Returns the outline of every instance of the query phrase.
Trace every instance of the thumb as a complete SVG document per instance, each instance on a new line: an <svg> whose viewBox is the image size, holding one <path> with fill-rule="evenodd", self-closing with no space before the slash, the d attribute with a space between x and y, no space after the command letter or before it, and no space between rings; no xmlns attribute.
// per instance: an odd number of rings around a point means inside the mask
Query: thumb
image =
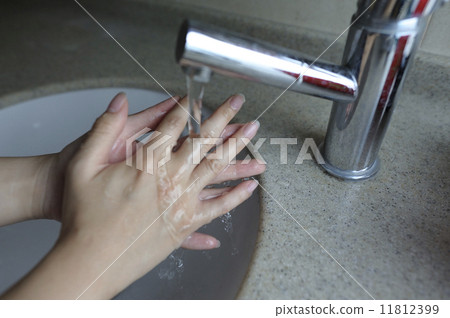
<svg viewBox="0 0 450 318"><path fill-rule="evenodd" d="M124 92L118 94L113 98L105 112L97 119L88 135L83 147L82 146L80 155L86 162L89 167L98 167L98 165L108 164L111 150L116 140L120 135L124 128L128 117L128 101Z"/></svg>

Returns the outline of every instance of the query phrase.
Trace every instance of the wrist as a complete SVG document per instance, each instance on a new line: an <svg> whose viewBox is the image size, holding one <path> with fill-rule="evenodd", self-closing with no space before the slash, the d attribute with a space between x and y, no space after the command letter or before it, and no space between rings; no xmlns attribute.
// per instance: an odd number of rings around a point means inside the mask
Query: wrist
<svg viewBox="0 0 450 318"><path fill-rule="evenodd" d="M55 254L64 254L61 259L73 258L74 263L83 264L71 270L72 275L78 276L76 282L83 282L77 289L79 299L111 299L166 258L176 247L168 243L172 240L166 231L146 231L144 235L137 240L117 234L112 235L99 229L95 230L86 230L82 228L66 227L63 221L60 237L55 247ZM165 242L156 248L149 248L149 242ZM155 224L155 228L161 227Z"/></svg>
<svg viewBox="0 0 450 318"><path fill-rule="evenodd" d="M33 177L32 186L32 197L29 215L31 219L57 219L54 211L60 209L60 198L58 201L58 188L62 186L62 182L58 179L62 178L63 174L59 172L58 165L58 154L49 154L47 155L33 157L35 160L36 171Z"/></svg>
<svg viewBox="0 0 450 318"><path fill-rule="evenodd" d="M65 281L64 286L59 287L60 290L65 290L65 299L111 299L133 282L136 278L125 275L127 271L118 257L123 250L117 250L115 247L105 243L101 233L92 235L82 230L73 230L66 232L63 227L60 237L50 253L61 272L61 277L67 277L70 273L71 279Z"/></svg>
<svg viewBox="0 0 450 318"><path fill-rule="evenodd" d="M19 222L31 219L44 218L44 206L51 163L54 159L55 155L43 155L45 156L26 157L12 158L14 157L0 158L0 178L2 181L0 184L0 225L5 225Z"/></svg>
<svg viewBox="0 0 450 318"><path fill-rule="evenodd" d="M110 290L109 286L103 285L99 288L89 288L89 294L85 290L95 281L97 273L95 269L95 260L99 260L99 256L92 253L92 248L74 237L64 236L66 237L60 237L54 246L50 251L32 271L3 295L1 299L67 299L81 299L85 298L98 299L104 299L108 298L107 291Z"/></svg>

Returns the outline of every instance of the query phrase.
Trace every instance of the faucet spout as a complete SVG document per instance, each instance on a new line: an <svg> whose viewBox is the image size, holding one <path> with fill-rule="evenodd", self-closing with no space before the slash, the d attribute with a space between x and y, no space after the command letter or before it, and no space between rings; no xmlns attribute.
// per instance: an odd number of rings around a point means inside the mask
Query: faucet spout
<svg viewBox="0 0 450 318"><path fill-rule="evenodd" d="M185 67L204 67L227 76L237 77L332 100L333 104L327 131L322 148L322 155L325 161L322 167L331 174L340 178L352 180L366 179L376 174L380 167L378 153L411 62L424 34L431 14L447 0L358 0L358 7L349 30L341 66L310 59L298 53L235 33L195 22L185 22L181 28L177 42L176 57L179 64Z"/></svg>
<svg viewBox="0 0 450 318"><path fill-rule="evenodd" d="M337 101L348 102L355 101L357 94L357 82L351 71L345 67L323 62L317 62L296 52L237 34L226 30L192 21L185 21L180 29L176 51L176 59L181 66L188 67L194 67L207 66L213 71L221 74L258 82L285 89L289 87L289 90Z"/></svg>

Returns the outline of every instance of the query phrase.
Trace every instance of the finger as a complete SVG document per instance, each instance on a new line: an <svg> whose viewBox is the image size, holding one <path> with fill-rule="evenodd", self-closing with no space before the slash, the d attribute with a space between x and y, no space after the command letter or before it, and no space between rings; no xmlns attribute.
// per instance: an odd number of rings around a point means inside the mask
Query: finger
<svg viewBox="0 0 450 318"><path fill-rule="evenodd" d="M220 136L221 139L222 137L222 143L226 141L229 137L236 133L244 124L239 123L237 124L230 124L225 127Z"/></svg>
<svg viewBox="0 0 450 318"><path fill-rule="evenodd" d="M153 156L161 156L165 151L167 147L173 148L176 144L180 136L186 125L187 120L188 116L187 105L188 101L186 97L179 102L177 107L172 108L162 120L156 128L156 131L161 134L162 137L167 137L167 141L164 145L164 147L159 147L153 151Z"/></svg>
<svg viewBox="0 0 450 318"><path fill-rule="evenodd" d="M232 188L230 187L225 187L221 188L214 188L204 189L200 192L199 196L199 200L204 201L202 200L207 200L219 197L220 196L231 191Z"/></svg>
<svg viewBox="0 0 450 318"><path fill-rule="evenodd" d="M155 129L161 121L164 116L179 102L180 98L179 96L175 96L167 99L154 106L148 108L142 111L137 113L130 116L127 125L127 129L129 125L131 129L130 136L143 128L147 127L151 129Z"/></svg>
<svg viewBox="0 0 450 318"><path fill-rule="evenodd" d="M185 239L181 245L181 247L186 248L184 249L199 250L205 250L212 249L220 247L220 241L213 237L209 235L201 233L195 232L194 232Z"/></svg>
<svg viewBox="0 0 450 318"><path fill-rule="evenodd" d="M261 174L266 170L266 165L259 163L256 159L252 159L249 163L242 163L245 161L238 161L234 164L231 164L228 166L218 175L212 180L211 184L216 184L232 180L236 180L253 176Z"/></svg>
<svg viewBox="0 0 450 318"><path fill-rule="evenodd" d="M124 160L126 155L126 140L140 131L145 128L149 128L154 130L164 117L178 102L180 98L178 96L174 96L158 104L140 112L129 116L124 130L116 141L111 151L109 162L112 163L116 163Z"/></svg>
<svg viewBox="0 0 450 318"><path fill-rule="evenodd" d="M215 137L219 137L229 122L236 114L242 106L245 101L245 96L242 94L238 94L232 96L225 101L202 125L201 130L201 137L206 138Z"/></svg>
<svg viewBox="0 0 450 318"><path fill-rule="evenodd" d="M229 192L225 194L214 199L207 200L202 202L202 211L208 211L207 214L206 219L210 221L226 213L235 208L250 197L256 188L259 183L255 180L248 181L244 181L235 187Z"/></svg>
<svg viewBox="0 0 450 318"><path fill-rule="evenodd" d="M186 157L194 153L198 153L201 159L215 145L217 140L229 122L237 113L245 101L245 95L239 94L230 97L201 125L201 132L199 137L207 140L203 140L200 142L185 142L179 150L180 157ZM206 141L211 138L211 142ZM188 140L192 138L188 138Z"/></svg>
<svg viewBox="0 0 450 318"><path fill-rule="evenodd" d="M230 163L235 157L256 134L260 124L256 121L249 123L242 127L231 137L224 144L217 147L216 152L222 155L217 159L212 159L207 157L203 159L193 172L194 176L199 178L198 186L202 186L203 187L212 182Z"/></svg>
<svg viewBox="0 0 450 318"><path fill-rule="evenodd" d="M78 154L80 161L86 162L87 166L84 167L87 169L91 168L98 169L109 163L109 155L114 144L119 135L121 134L126 124L128 109L128 102L125 93L120 93L113 98L106 111L97 119L92 128L88 133L86 138L82 145Z"/></svg>
<svg viewBox="0 0 450 318"><path fill-rule="evenodd" d="M226 141L226 140L243 126L243 124L230 124L225 127L220 136L222 143ZM188 137L189 136L184 136L180 138L179 138L176 145L173 149L174 152L178 151L184 142Z"/></svg>

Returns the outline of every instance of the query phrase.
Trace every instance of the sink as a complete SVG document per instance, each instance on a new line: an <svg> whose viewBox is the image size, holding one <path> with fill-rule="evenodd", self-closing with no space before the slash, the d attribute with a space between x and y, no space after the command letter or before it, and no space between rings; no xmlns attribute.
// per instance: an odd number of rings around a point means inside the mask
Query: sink
<svg viewBox="0 0 450 318"><path fill-rule="evenodd" d="M209 251L194 251L178 249L155 268L115 297L117 299L233 299L237 294L248 269L256 241L259 224L259 196L256 190L252 197L231 212L202 227L199 231L213 235L221 241L221 248ZM68 143L89 130L95 119L103 112L111 98L120 91L126 92L129 100L131 114L137 112L168 98L166 94L148 90L129 88L101 88L75 91L34 99L0 110L0 156L23 156L36 155L60 151ZM0 294L26 274L52 247L58 235L60 223L49 220L34 220L11 225L0 227ZM206 109L205 115L212 113Z"/></svg>

